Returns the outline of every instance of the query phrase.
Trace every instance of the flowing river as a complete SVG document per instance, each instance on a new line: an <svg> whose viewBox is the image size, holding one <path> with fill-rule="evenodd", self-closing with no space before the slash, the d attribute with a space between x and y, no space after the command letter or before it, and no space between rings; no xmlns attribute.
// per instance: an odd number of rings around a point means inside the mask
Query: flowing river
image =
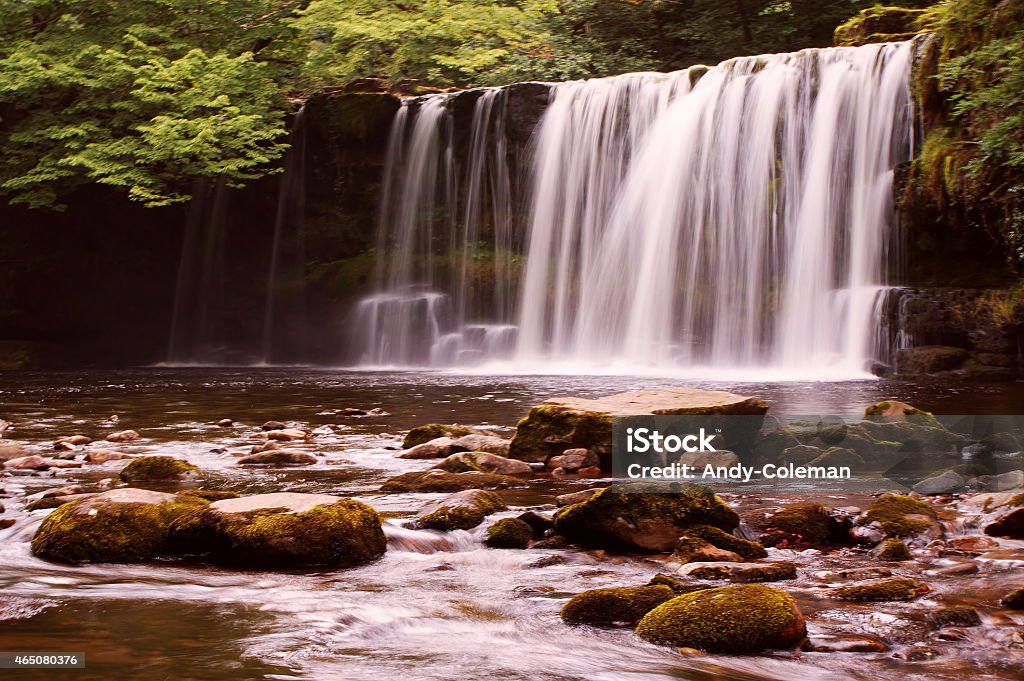
<svg viewBox="0 0 1024 681"><path fill-rule="evenodd" d="M356 569L295 572L250 572L184 564L59 566L31 557L28 544L45 511L24 511L24 497L73 482L93 491L117 476L117 463L0 478L0 499L14 525L0 532L0 651L84 651L86 670L17 672L17 679L282 679L334 680L521 679L530 681L684 679L1013 679L1024 677L1024 617L994 607L1000 595L1021 584L1024 543L1000 539L998 548L973 558L925 550L892 570L926 581L934 591L911 603L839 604L819 596L831 570L870 564L863 553L769 550L770 557L796 561L801 577L775 585L796 595L812 634L853 633L884 639L891 650L875 653L789 651L749 656L690 656L642 642L628 630L565 626L558 615L569 596L592 587L642 585L663 568L656 556L614 556L576 550L494 550L482 545L484 528L446 533L406 529L402 523L442 494L380 494L385 478L436 463L396 458L404 431L427 422L485 425L509 433L531 405L556 395L598 396L627 390L678 385L680 381L629 377L559 376L492 377L432 372L354 372L300 368L202 369L0 373L0 416L15 425L7 435L42 453L58 437L80 432L99 440L112 429L103 419L118 414L118 428L135 428L143 438L118 448L129 453L166 454L189 460L206 471L203 486L247 494L276 491L317 492L359 498L385 514L389 548L381 560ZM852 416L879 399L894 398L941 413L1014 413L1024 396L1024 384L951 386L866 380L838 383L731 384L693 381L687 384L763 397L776 414L832 413ZM234 453L247 452L261 423L271 419L294 422L316 433L307 449L324 455L314 467L246 470L234 464ZM554 495L592 485L594 481L543 481L500 493L515 514L550 503ZM937 636L926 615L944 604L979 605L982 625ZM346 417L338 412L347 407L384 409L386 416ZM866 505L865 498L832 496L822 501L833 507ZM780 501L763 497L726 498L737 508ZM949 534L979 533L949 519ZM971 560L978 572L958 575L953 567ZM223 417L235 420L230 429L214 425Z"/></svg>

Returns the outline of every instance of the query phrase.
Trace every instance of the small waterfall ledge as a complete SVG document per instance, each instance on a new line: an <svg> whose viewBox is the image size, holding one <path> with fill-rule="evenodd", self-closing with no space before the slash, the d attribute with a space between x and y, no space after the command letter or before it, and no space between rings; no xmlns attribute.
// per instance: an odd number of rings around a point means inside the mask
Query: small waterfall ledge
<svg viewBox="0 0 1024 681"><path fill-rule="evenodd" d="M892 201L893 168L911 158L913 109L909 83L914 47L908 42L740 58L668 74L642 73L553 85L527 153L511 144L506 129L508 87L406 99L393 121L378 228L376 292L357 303L352 323L356 355L363 366L463 367L496 364L513 371L701 371L714 375L767 373L783 378L848 378L866 375L871 361L889 362L894 345L882 326L886 296L899 277L899 232ZM453 102L468 95L474 99L469 120Z"/></svg>

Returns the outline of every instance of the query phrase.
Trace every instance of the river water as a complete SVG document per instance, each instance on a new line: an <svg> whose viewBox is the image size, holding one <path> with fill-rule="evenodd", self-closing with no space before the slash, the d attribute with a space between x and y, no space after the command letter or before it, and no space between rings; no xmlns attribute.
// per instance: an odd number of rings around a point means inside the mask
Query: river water
<svg viewBox="0 0 1024 681"><path fill-rule="evenodd" d="M485 549L482 528L445 534L405 529L401 523L442 494L381 494L377 488L387 477L434 464L395 458L404 431L427 422L485 424L509 433L531 405L555 395L597 396L625 390L680 385L679 380L626 377L562 376L477 376L430 372L355 372L298 368L260 369L161 369L0 374L0 416L16 425L7 435L43 453L56 437L80 432L99 440L113 428L103 420L117 413L117 429L135 428L143 439L115 448L131 453L167 454L188 459L207 472L202 486L251 493L278 491L322 492L363 499L386 514L390 549L380 561L357 569L287 573L249 572L180 564L60 566L32 558L28 542L46 511L25 512L23 497L72 482L97 490L117 475L117 463L0 479L0 499L16 524L0 533L0 651L85 651L86 670L19 672L0 670L0 679L307 679L312 681L406 679L641 680L650 679L960 679L1024 678L1024 618L995 607L999 596L1023 581L1024 542L1001 540L999 549L973 559L926 551L893 571L926 580L934 592L910 604L839 605L819 597L832 568L871 565L861 553L771 550L771 557L798 562L801 578L777 585L796 595L814 633L858 633L884 638L893 650L883 653L810 653L790 651L754 656L687 656L639 641L630 631L564 626L557 613L568 596L591 587L641 585L662 568L656 557L609 557L598 552ZM1024 403L1024 384L951 386L866 380L840 383L741 384L688 381L690 385L761 396L776 414L855 414L879 399L895 398L941 413L1016 413ZM327 455L309 468L244 470L234 465L233 453L247 451L260 424L269 419L295 422L317 433L306 449ZM983 626L963 629L960 640L937 639L926 615L941 604L979 605ZM550 502L553 495L592 483L550 481L500 493L513 509L506 516ZM971 559L979 566L978 574L940 577L935 571ZM335 412L346 407L383 408L389 416L345 417ZM867 499L829 497L829 506L863 506ZM740 509L779 499L730 498ZM977 533L951 519L950 532ZM236 421L231 429L213 425L224 417Z"/></svg>

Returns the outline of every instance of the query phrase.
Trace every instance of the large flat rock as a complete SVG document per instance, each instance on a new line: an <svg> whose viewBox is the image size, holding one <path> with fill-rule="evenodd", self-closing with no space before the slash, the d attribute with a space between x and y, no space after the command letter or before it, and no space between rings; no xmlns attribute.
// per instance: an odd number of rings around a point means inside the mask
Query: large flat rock
<svg viewBox="0 0 1024 681"><path fill-rule="evenodd" d="M216 501L210 505L210 509L224 513L246 513L254 511L270 509L282 509L282 512L295 513L303 513L317 506L334 504L342 499L333 495L281 492L277 493L263 494Z"/></svg>
<svg viewBox="0 0 1024 681"><path fill-rule="evenodd" d="M602 456L602 467L607 468L606 455L611 452L612 436L612 419L616 417L655 415L764 415L769 407L760 398L737 395L729 392L678 387L659 390L642 390L626 392L595 399L572 397L552 398L531 409L527 417L520 421L510 446L509 457L530 462L544 462L570 448L587 448Z"/></svg>

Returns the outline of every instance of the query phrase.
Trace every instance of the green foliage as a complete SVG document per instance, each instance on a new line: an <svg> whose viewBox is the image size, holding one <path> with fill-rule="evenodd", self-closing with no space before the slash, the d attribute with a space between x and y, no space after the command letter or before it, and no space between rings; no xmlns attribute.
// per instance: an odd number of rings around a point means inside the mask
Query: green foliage
<svg viewBox="0 0 1024 681"><path fill-rule="evenodd" d="M299 3L262 0L145 0L129 3L106 0L7 0L0 9L0 139L6 162L0 173L0 190L16 202L34 206L59 206L59 195L89 182L121 187L130 197L155 207L189 199L185 188L196 177L221 177L233 185L262 174L284 152L284 100L277 79L287 74L279 61L290 48L275 46L292 33L280 20L280 14L295 10Z"/></svg>

